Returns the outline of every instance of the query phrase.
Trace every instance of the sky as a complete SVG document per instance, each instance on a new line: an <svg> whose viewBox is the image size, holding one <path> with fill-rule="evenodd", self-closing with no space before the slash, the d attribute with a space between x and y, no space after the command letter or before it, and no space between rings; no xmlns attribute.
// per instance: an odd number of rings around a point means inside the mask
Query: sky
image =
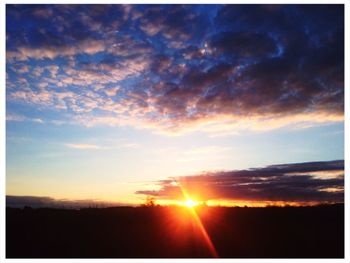
<svg viewBox="0 0 350 263"><path fill-rule="evenodd" d="M344 5L18 5L6 4L6 195L14 197L41 198L45 201L60 200L102 201L129 204L140 204L150 195L160 203L184 199L181 189L185 188L194 199L225 204L286 202L295 203L344 201Z"/></svg>

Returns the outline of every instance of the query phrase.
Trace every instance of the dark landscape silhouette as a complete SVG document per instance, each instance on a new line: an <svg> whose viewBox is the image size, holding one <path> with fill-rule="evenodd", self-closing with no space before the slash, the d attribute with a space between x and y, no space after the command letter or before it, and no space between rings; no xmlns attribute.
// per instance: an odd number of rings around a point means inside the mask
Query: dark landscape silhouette
<svg viewBox="0 0 350 263"><path fill-rule="evenodd" d="M207 258L213 256L210 252L201 232L189 208L177 206L90 208L79 209L26 208L6 208L6 258ZM344 204L336 204L305 207L268 207L264 208L214 207L199 206L195 209L214 246L219 257L226 258L344 258Z"/></svg>

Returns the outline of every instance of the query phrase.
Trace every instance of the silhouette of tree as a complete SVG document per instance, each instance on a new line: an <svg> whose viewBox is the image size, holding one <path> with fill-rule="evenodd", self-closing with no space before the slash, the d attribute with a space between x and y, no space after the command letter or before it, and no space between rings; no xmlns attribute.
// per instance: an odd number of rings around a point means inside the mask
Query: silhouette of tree
<svg viewBox="0 0 350 263"><path fill-rule="evenodd" d="M147 196L144 206L149 207L154 207L155 205L155 198L151 196Z"/></svg>

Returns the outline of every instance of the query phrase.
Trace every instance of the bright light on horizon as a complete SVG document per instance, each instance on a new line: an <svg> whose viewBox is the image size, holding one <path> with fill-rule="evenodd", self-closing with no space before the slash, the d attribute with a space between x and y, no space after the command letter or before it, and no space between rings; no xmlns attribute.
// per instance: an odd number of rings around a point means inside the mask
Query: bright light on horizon
<svg viewBox="0 0 350 263"><path fill-rule="evenodd" d="M185 206L191 208L198 205L198 202L194 201L190 199L189 199L185 201L184 204Z"/></svg>

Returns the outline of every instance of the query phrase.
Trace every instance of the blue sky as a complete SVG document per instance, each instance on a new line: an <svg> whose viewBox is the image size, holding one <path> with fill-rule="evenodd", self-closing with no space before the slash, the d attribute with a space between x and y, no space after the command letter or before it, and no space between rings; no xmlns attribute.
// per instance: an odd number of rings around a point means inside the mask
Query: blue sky
<svg viewBox="0 0 350 263"><path fill-rule="evenodd" d="M340 200L343 189L343 181L332 181L334 176L343 178L341 164L329 169L327 161L344 160L344 14L343 5L62 5L6 5L6 155L7 159L6 184L7 195L46 196L69 199L95 199L131 203L142 202L146 195L153 195L160 199L180 199L167 194L166 178L192 178L209 172L220 181L220 171L238 171L277 164L290 164L326 161L312 170L306 180L314 178L312 173L326 174L324 181L309 185L308 191L316 191L319 195L312 195L305 201ZM261 197L244 195L247 200L268 201L263 193ZM294 201L280 195L275 201ZM203 192L198 199L209 200ZM225 200L225 195L211 197ZM226 200L233 200L228 194Z"/></svg>

